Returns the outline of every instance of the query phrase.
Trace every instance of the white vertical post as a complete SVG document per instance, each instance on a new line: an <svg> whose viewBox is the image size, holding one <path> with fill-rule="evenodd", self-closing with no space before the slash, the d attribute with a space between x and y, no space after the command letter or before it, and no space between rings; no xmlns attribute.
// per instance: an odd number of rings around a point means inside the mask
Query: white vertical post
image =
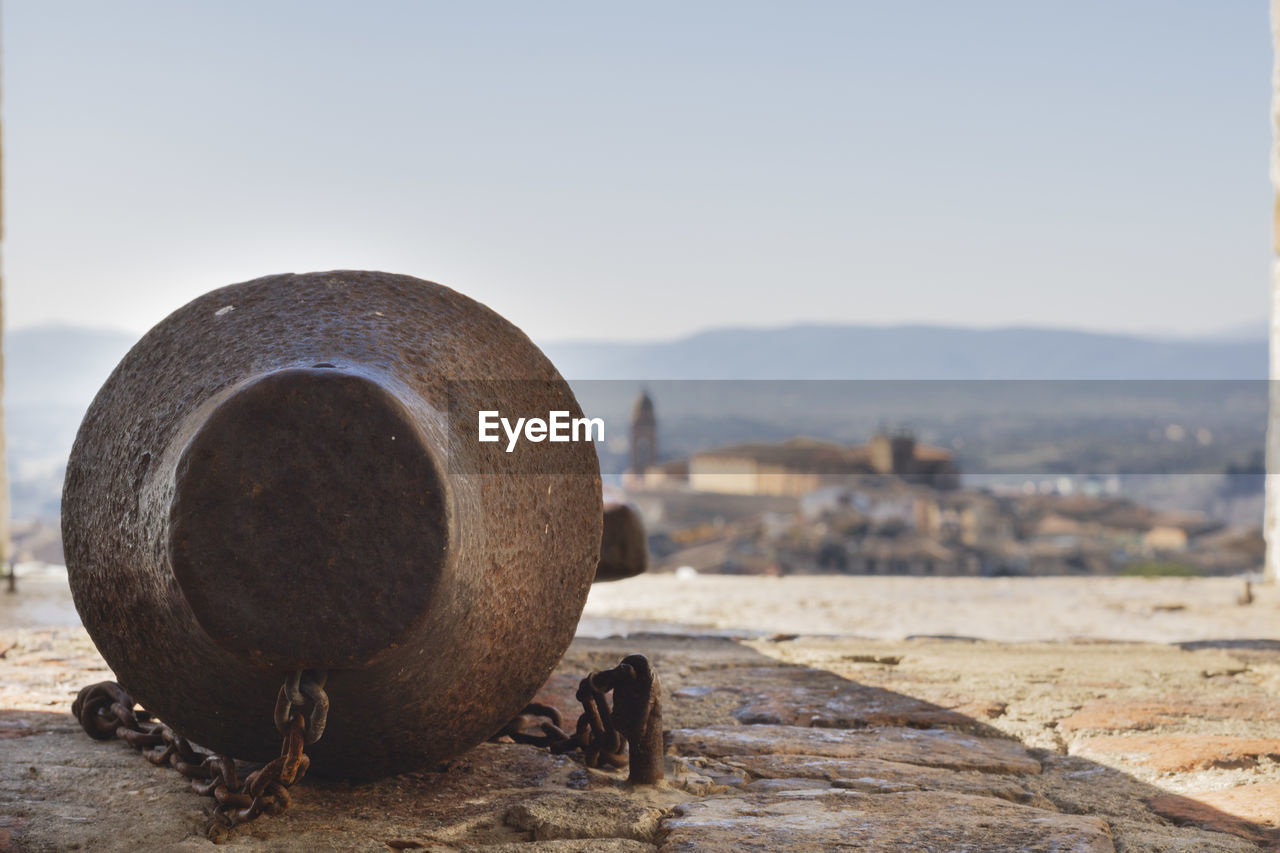
<svg viewBox="0 0 1280 853"><path fill-rule="evenodd" d="M1274 582L1280 569L1280 465L1280 395L1276 392L1280 378L1280 0L1271 0L1271 19L1273 47L1271 180L1275 191L1273 217L1273 255L1271 277L1270 338L1270 412L1266 443L1266 482L1264 530L1266 538L1266 580Z"/></svg>

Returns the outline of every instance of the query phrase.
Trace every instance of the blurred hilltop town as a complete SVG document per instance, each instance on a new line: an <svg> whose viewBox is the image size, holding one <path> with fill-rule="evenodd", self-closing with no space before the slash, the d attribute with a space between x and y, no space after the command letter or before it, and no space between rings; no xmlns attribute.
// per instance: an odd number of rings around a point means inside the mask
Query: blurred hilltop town
<svg viewBox="0 0 1280 853"><path fill-rule="evenodd" d="M759 330L715 330L672 341L641 343L579 342L546 345L546 352L572 384L584 411L623 426L597 447L605 476L622 484L644 512L658 571L690 566L700 571L1015 574L1172 571L1226 574L1254 571L1261 566L1262 449L1268 402L1266 340L1257 329L1219 338L1163 340L1047 329L966 330L935 327L805 327ZM5 418L17 559L60 564L60 494L67 455L88 403L137 335L71 327L36 327L6 334ZM653 399L634 408L636 377L644 377ZM911 425L895 432L884 424Z"/></svg>
<svg viewBox="0 0 1280 853"><path fill-rule="evenodd" d="M807 437L741 444L698 451L685 458L660 461L656 407L644 391L635 402L630 425L630 464L621 481L628 498L641 509L650 532L650 547L656 570L778 575L828 573L985 576L1086 575L1233 575L1260 572L1265 549L1260 528L1238 529L1198 512L1159 511L1114 494L1115 482L1090 483L1083 491L1018 487L964 489L954 453L919 442L909 429L880 430L864 444L850 445Z"/></svg>

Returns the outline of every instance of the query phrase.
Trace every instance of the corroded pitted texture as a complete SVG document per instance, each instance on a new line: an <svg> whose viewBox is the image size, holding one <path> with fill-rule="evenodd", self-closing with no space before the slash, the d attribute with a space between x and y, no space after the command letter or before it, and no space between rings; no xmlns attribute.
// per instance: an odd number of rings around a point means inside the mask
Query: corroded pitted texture
<svg viewBox="0 0 1280 853"><path fill-rule="evenodd" d="M73 596L85 625L122 684L144 705L194 742L238 757L267 759L279 748L270 713L284 673L298 666L329 667L330 720L324 738L310 749L317 772L373 775L420 767L470 747L501 727L536 691L570 641L597 564L601 539L601 488L593 446L557 445L554 465L527 462L504 472L494 446L475 443L475 422L447 415L479 406L512 413L581 412L565 382L522 332L489 309L445 287L405 276L346 271L269 277L213 291L176 311L144 337L112 374L85 416L68 465L63 501L63 532Z"/></svg>
<svg viewBox="0 0 1280 853"><path fill-rule="evenodd" d="M199 623L222 646L263 664L285 670L300 668L336 669L363 666L397 644L429 606L448 557L447 484L405 406L374 380L334 368L280 370L237 389L205 419L179 459L170 511L169 548L172 570ZM281 579L300 582L305 592L306 607L280 607Z"/></svg>

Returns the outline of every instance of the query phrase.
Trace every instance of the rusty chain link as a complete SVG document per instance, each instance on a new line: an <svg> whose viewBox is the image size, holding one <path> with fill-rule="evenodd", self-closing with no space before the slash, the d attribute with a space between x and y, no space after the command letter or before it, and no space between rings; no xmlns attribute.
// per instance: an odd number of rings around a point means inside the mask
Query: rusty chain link
<svg viewBox="0 0 1280 853"><path fill-rule="evenodd" d="M207 832L211 838L263 814L279 815L291 805L288 788L303 777L311 762L303 749L323 735L330 703L324 689L327 673L321 670L299 670L286 679L278 693L272 719L283 738L280 756L240 779L235 759L202 751L144 709L116 682L102 682L82 688L71 708L87 735L97 740L122 739L154 765L172 767L190 780L194 792L212 797L216 804ZM575 697L584 707L572 734L565 731L560 711L548 705L532 702L493 737L550 749L555 755L580 750L588 767L627 767L631 784L656 784L664 778L660 683L655 670L643 655L629 655L614 669L592 672L580 682Z"/></svg>
<svg viewBox="0 0 1280 853"><path fill-rule="evenodd" d="M100 682L81 689L71 709L88 735L99 740L123 739L156 766L168 765L190 779L193 790L202 796L212 796L216 803L208 834L213 837L263 814L280 815L292 802L287 788L302 778L311 763L303 748L322 737L330 703L324 689L327 673L317 670L301 670L288 677L278 693L273 720L283 739L280 756L240 779L234 758L197 750L191 743L143 709L135 709L135 700L116 682Z"/></svg>
<svg viewBox="0 0 1280 853"><path fill-rule="evenodd" d="M515 742L549 749L555 755L581 750L588 767L610 766L629 769L628 781L633 784L656 784L664 778L660 683L656 672L644 655L634 654L626 657L613 669L592 672L580 682L575 697L584 707L572 734L565 731L562 716L556 708L540 703L530 703L494 736L494 741L505 736ZM611 708L607 695L611 690L614 696Z"/></svg>

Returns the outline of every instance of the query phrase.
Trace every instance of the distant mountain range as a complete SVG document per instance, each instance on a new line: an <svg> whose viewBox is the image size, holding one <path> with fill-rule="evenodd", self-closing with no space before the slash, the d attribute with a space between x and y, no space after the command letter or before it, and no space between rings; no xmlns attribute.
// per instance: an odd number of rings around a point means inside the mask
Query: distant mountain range
<svg viewBox="0 0 1280 853"><path fill-rule="evenodd" d="M1214 379L1266 379L1269 351L1264 327L1186 340L1051 329L1013 328L985 330L935 326L841 326L803 325L774 329L714 329L670 341L636 342L581 341L540 343L564 376L573 379ZM65 405L85 407L138 336L123 332L63 326L41 326L10 331L5 335L5 401L8 406Z"/></svg>
<svg viewBox="0 0 1280 853"><path fill-rule="evenodd" d="M988 379L1265 379L1268 371L1268 344L1264 333L1246 337L1237 333L1190 339L1156 338L1055 329L1011 328L985 330L934 326L839 326L807 325L773 329L728 329L707 331L671 341L634 343L594 342L547 343L542 347L564 375L571 379L941 379L953 380Z"/></svg>
<svg viewBox="0 0 1280 853"><path fill-rule="evenodd" d="M1015 328L986 330L923 326L882 327L805 325L780 329L715 329L668 342L540 342L545 352L578 390L584 407L614 414L623 423L640 384L682 379L1145 379L1265 379L1268 372L1268 346L1263 327L1192 339L1157 338L1050 329ZM14 330L5 335L5 404L14 513L19 518L56 515L64 462L86 407L137 337L126 332L47 326ZM864 402L847 412L835 405L820 414L806 397L784 403L777 385L740 393L739 409L693 385L668 391L662 401L669 448L718 441L775 437L800 432L863 435L870 427L853 416L875 418L893 410ZM938 395L933 404L957 415L962 407L988 411L975 392L948 397ZM1266 388L1244 416L1251 434L1263 428ZM615 467L625 455L625 446L602 449L602 460ZM900 418L924 426L923 415L906 412ZM687 407L685 435L677 412ZM598 379L629 380L615 383L591 383ZM1053 397L1062 396L1058 389L1042 389ZM797 427L797 412L805 412L804 423ZM1050 409L1031 398L1035 408Z"/></svg>
<svg viewBox="0 0 1280 853"><path fill-rule="evenodd" d="M7 407L34 405L70 405L85 408L138 336L124 332L64 326L40 326L6 332L4 340L5 366L4 400Z"/></svg>
<svg viewBox="0 0 1280 853"><path fill-rule="evenodd" d="M81 328L48 326L16 330L5 334L5 422L13 515L17 519L57 518L64 467L79 424L94 395L137 338L129 333Z"/></svg>

